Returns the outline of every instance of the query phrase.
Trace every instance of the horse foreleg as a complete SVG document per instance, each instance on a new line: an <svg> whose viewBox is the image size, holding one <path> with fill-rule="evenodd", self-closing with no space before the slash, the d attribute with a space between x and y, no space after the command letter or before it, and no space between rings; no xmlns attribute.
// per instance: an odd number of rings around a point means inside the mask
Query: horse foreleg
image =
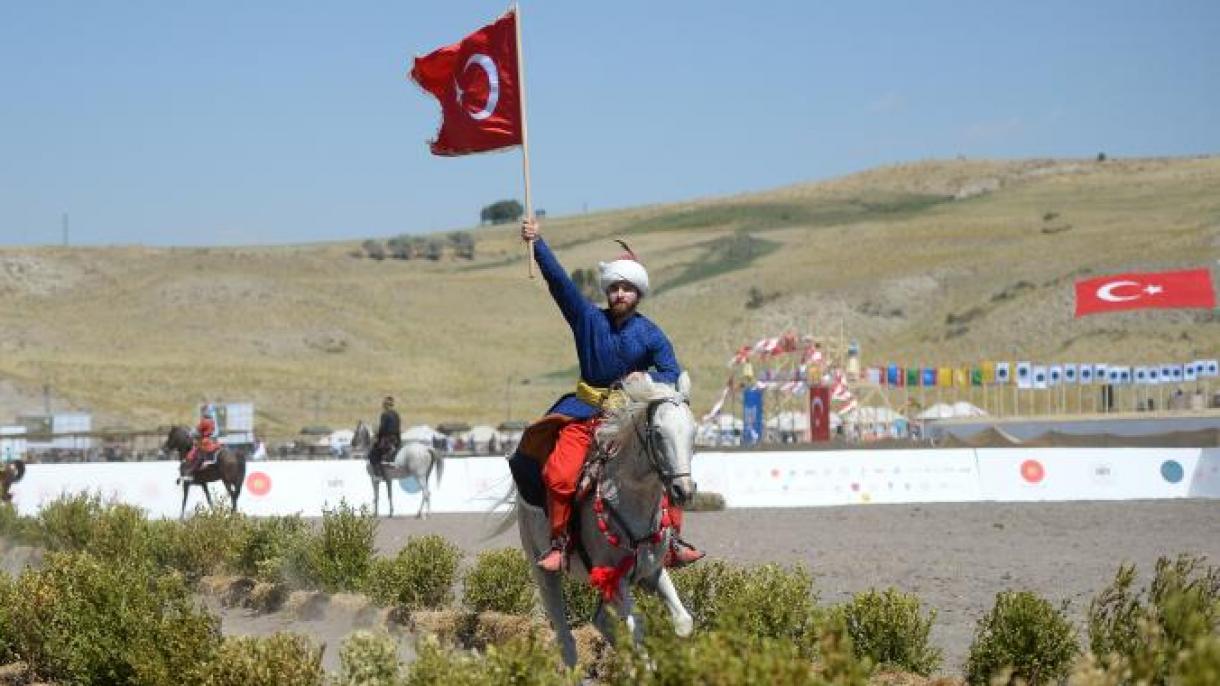
<svg viewBox="0 0 1220 686"><path fill-rule="evenodd" d="M531 562L530 566L532 575L539 590L539 596L561 649L564 662L569 667L575 667L577 663L576 643L566 618L566 604L563 596L562 573L546 573Z"/></svg>
<svg viewBox="0 0 1220 686"><path fill-rule="evenodd" d="M181 480L183 493L182 504L180 514L180 520L184 520L185 516L185 508L187 501L189 492L190 482L189 480Z"/></svg>
<svg viewBox="0 0 1220 686"><path fill-rule="evenodd" d="M393 493L393 485L391 480L387 478L383 481L386 489L389 509L389 517L394 518Z"/></svg>
<svg viewBox="0 0 1220 686"><path fill-rule="evenodd" d="M379 499L380 493L379 488L378 479L375 475L370 477L374 495L374 516L379 517Z"/></svg>
<svg viewBox="0 0 1220 686"><path fill-rule="evenodd" d="M417 519L421 519L426 520L428 512L430 509L430 491L427 482L427 478L426 475L422 485L422 495L420 508L417 514Z"/></svg>
<svg viewBox="0 0 1220 686"><path fill-rule="evenodd" d="M209 510L213 509L213 503L210 494L210 490L205 482L199 485L203 491Z"/></svg>
<svg viewBox="0 0 1220 686"><path fill-rule="evenodd" d="M618 632L618 621L624 621L633 641L637 646L642 644L643 640L644 624L643 619L635 611L635 602L626 579L620 581L614 600L609 604L600 601L592 622L611 646L615 645Z"/></svg>
<svg viewBox="0 0 1220 686"><path fill-rule="evenodd" d="M691 635L693 628L693 619L684 606L666 569L661 569L655 585L657 593L663 600L670 613L676 635L684 638Z"/></svg>

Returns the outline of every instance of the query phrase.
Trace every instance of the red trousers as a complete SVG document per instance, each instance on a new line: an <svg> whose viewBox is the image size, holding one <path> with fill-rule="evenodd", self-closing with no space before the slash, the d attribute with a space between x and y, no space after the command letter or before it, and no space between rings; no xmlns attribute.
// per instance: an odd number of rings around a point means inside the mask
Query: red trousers
<svg viewBox="0 0 1220 686"><path fill-rule="evenodd" d="M552 539L565 537L578 480L599 421L596 417L588 420L575 420L563 426L558 433L556 443L543 468L543 480L547 490L549 515ZM683 518L682 508L670 505L668 509L669 521L676 531L680 531Z"/></svg>

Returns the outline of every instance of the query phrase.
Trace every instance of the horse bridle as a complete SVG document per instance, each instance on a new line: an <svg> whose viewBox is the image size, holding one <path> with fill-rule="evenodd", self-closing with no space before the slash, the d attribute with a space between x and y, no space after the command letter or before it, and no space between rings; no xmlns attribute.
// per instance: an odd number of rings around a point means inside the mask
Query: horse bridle
<svg viewBox="0 0 1220 686"><path fill-rule="evenodd" d="M670 485L676 479L692 476L690 472L667 472L661 463L657 443L659 439L659 431L653 422L656 412L661 405L668 403L678 407L683 401L673 397L649 401L646 412L646 429L642 431L636 422L634 427L637 437L644 446L645 451L651 464L666 486Z"/></svg>

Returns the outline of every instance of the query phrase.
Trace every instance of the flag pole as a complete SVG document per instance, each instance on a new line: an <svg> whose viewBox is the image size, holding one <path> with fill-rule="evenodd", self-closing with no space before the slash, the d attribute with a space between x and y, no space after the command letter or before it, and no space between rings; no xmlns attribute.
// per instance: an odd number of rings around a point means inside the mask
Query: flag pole
<svg viewBox="0 0 1220 686"><path fill-rule="evenodd" d="M515 19L517 69L519 84L519 102L521 126L523 174L524 184L525 210L526 218L532 220L534 216L531 191L530 169L526 110L526 82L521 35L521 14L519 2L514 2L513 7ZM534 279L534 241L530 240L528 244L527 268L529 278Z"/></svg>

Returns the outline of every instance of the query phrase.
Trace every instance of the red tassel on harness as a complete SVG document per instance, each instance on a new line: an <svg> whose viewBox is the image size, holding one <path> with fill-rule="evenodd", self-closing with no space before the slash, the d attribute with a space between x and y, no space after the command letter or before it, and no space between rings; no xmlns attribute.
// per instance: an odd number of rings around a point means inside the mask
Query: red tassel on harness
<svg viewBox="0 0 1220 686"><path fill-rule="evenodd" d="M616 566L594 566L589 577L590 584L599 591L604 602L610 602L615 598L621 579L633 568L635 561L634 556L624 557Z"/></svg>

